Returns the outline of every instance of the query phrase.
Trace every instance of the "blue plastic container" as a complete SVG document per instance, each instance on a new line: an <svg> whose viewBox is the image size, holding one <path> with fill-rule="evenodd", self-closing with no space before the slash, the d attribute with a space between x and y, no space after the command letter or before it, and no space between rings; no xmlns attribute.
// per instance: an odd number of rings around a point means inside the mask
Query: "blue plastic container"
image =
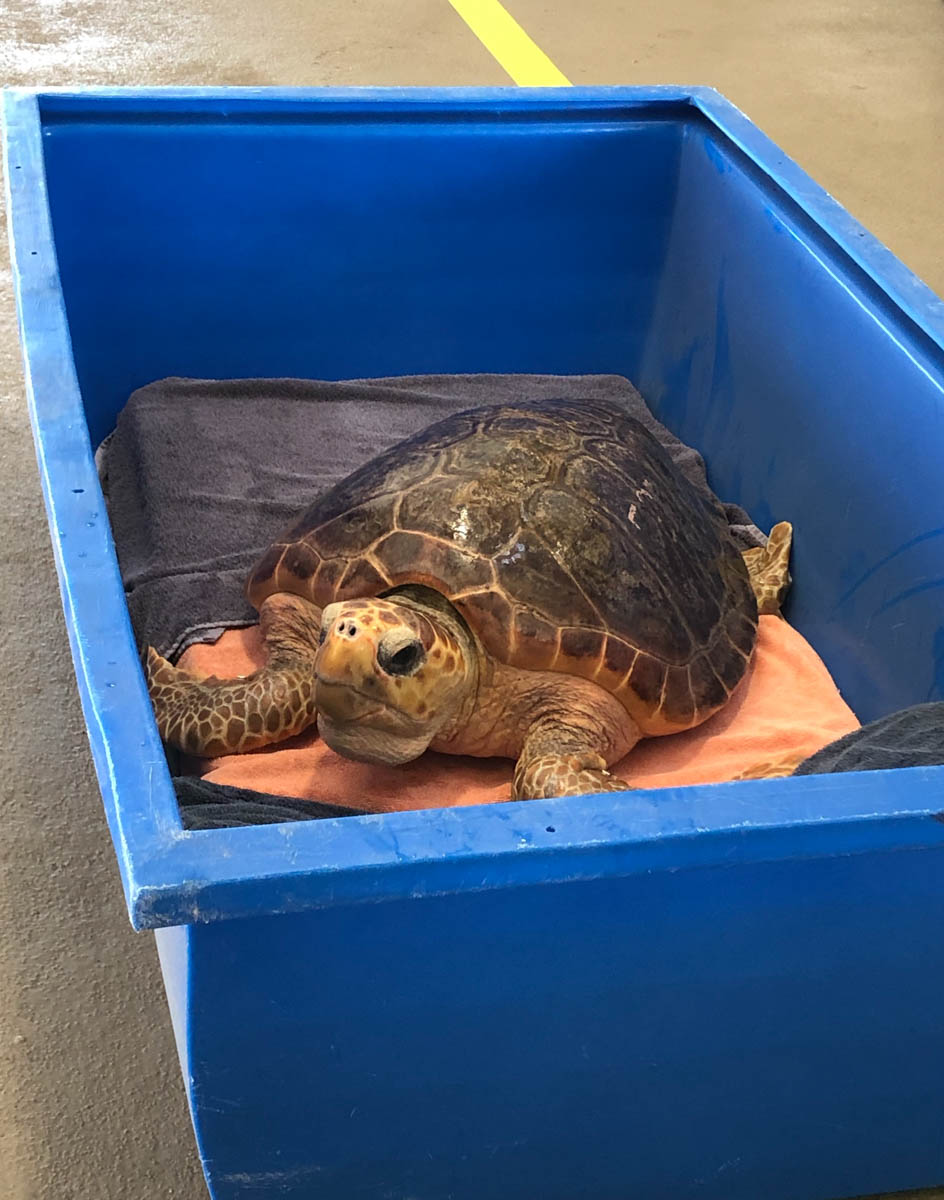
<svg viewBox="0 0 944 1200"><path fill-rule="evenodd" d="M680 1200L809 1200L944 1182L944 769L828 776L204 832L183 832L135 652L92 454L133 388L165 375L357 377L439 371L621 372L636 382L661 420L706 454L717 492L746 506L760 524L789 518L797 532L791 620L816 646L862 720L942 694L944 686L944 305L730 105L709 89L615 89L544 91L157 91L7 92L5 108L14 254L31 413L79 688L133 925L155 929L201 1154L215 1200L318 1197L324 1200Z"/></svg>

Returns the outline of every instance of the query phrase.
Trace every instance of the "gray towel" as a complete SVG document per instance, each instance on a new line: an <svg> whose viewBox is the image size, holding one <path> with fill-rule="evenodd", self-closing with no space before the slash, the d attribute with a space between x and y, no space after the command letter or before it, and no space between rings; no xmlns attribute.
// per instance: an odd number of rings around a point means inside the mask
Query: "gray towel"
<svg viewBox="0 0 944 1200"><path fill-rule="evenodd" d="M944 702L931 702L910 707L880 718L845 735L814 753L796 768L794 775L895 769L918 766L928 767L944 765Z"/></svg>
<svg viewBox="0 0 944 1200"><path fill-rule="evenodd" d="M381 451L451 413L481 405L555 398L607 399L619 403L651 430L692 482L709 489L702 456L679 441L653 417L635 388L620 376L467 375L410 377L364 381L251 380L215 381L170 378L143 387L132 395L97 457L132 622L140 647L150 644L173 660L194 642L215 640L224 629L251 625L258 618L242 592L248 571L273 538L323 491ZM741 548L763 544L766 539L741 508L725 505L732 531Z"/></svg>

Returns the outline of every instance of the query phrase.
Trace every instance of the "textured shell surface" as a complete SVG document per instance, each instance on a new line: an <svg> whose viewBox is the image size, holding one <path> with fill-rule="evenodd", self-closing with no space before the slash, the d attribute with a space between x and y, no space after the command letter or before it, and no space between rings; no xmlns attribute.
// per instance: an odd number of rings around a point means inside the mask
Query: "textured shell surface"
<svg viewBox="0 0 944 1200"><path fill-rule="evenodd" d="M598 401L552 400L471 410L447 418L382 453L320 496L266 553L249 578L248 593L256 607L277 590L303 595L322 607L335 600L375 595L408 583L432 586L452 602L491 654L516 667L565 672L591 678L620 698L647 733L690 727L721 707L746 670L756 636L757 612L746 569L718 502L683 476L653 436L618 406Z"/></svg>

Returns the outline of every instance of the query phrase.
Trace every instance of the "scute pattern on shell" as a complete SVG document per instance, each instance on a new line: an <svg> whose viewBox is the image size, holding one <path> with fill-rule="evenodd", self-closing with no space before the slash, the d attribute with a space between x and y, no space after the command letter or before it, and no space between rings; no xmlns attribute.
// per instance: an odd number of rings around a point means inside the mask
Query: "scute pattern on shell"
<svg viewBox="0 0 944 1200"><path fill-rule="evenodd" d="M720 707L744 674L756 637L757 611L744 562L731 537L721 506L682 476L652 434L617 406L597 401L544 401L466 411L448 418L383 453L321 496L264 556L249 579L248 596L256 606L278 590L305 596L318 605L375 594L406 583L426 584L447 595L492 655L513 666L575 674L594 680L622 700L648 733L688 727Z"/></svg>

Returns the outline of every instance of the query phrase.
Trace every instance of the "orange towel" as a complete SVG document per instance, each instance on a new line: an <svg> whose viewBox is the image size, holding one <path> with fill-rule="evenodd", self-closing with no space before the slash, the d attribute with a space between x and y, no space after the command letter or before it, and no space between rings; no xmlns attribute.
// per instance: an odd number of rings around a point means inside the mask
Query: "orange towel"
<svg viewBox="0 0 944 1200"><path fill-rule="evenodd" d="M754 775L787 773L793 765L859 725L818 656L801 635L777 616L761 616L755 660L729 704L708 722L686 733L644 740L613 770L635 786L662 787L730 780L743 773ZM264 750L193 764L207 781L374 811L391 811L488 803L509 799L513 765L509 760L464 758L428 753L415 762L395 767L371 766L346 760L329 750L312 731ZM181 657L180 666L197 672L225 677L250 673L265 661L258 627L225 633L215 644L194 645Z"/></svg>

